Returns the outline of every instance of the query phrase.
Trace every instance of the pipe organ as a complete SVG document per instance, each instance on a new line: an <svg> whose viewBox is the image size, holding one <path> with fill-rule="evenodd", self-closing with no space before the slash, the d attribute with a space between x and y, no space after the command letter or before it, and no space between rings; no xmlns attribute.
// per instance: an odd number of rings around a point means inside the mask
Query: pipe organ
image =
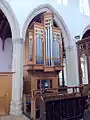
<svg viewBox="0 0 90 120"><path fill-rule="evenodd" d="M45 51L43 49L44 45L43 47L44 43L43 45L44 39L43 41L43 36L44 30L43 32L43 26L41 26L42 28L37 28L39 27L35 28L35 43L36 53L35 51L36 55L36 64L44 64L44 60L43 57L44 59L43 55L44 55L43 51Z"/></svg>
<svg viewBox="0 0 90 120"><path fill-rule="evenodd" d="M54 20L54 16L53 13L49 12L44 12L46 13L42 13L39 17L39 19L37 15L37 19L33 19L28 28L26 37L25 46L25 57L24 74L24 94L30 94L31 96L31 116L33 116L32 108L33 109L35 110L37 105L37 101L32 94L32 91L35 90L47 89L47 88L51 89L54 88L58 88L58 85L59 73L63 68L63 52L62 45L61 30L57 25ZM32 102L34 102L34 107ZM33 97L33 101L32 99ZM35 113L34 114L35 116Z"/></svg>
<svg viewBox="0 0 90 120"><path fill-rule="evenodd" d="M28 64L31 60L33 64L51 66L58 66L62 65L62 44L61 31L59 27L54 27L53 22L53 14L51 13L44 13L41 18L42 18L42 23L36 22L32 22L32 23L29 28L28 33L29 45L28 43L29 47L29 57Z"/></svg>

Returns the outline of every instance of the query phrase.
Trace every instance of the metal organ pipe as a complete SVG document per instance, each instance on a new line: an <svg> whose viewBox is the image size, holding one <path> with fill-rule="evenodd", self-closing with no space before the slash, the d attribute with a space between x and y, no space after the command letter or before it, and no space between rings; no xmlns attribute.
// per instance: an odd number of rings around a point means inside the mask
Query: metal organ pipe
<svg viewBox="0 0 90 120"><path fill-rule="evenodd" d="M46 41L46 64L47 66L47 62L48 50L48 46L47 42L48 44L47 33L47 28L45 29Z"/></svg>
<svg viewBox="0 0 90 120"><path fill-rule="evenodd" d="M48 66L53 65L53 64L52 55L53 57L52 48L53 36L52 25L51 24L45 29L46 41L46 63ZM50 59L47 59L48 58Z"/></svg>
<svg viewBox="0 0 90 120"><path fill-rule="evenodd" d="M42 60L43 56L42 50L43 51L42 45L42 41L40 36L39 33L36 37L36 63L39 64L43 64L43 58Z"/></svg>
<svg viewBox="0 0 90 120"><path fill-rule="evenodd" d="M53 60L52 59L53 55L52 50L53 38L53 31L51 23L50 25L50 40L51 52L51 65L53 65Z"/></svg>
<svg viewBox="0 0 90 120"><path fill-rule="evenodd" d="M38 39L38 35L36 35L36 64L38 64L38 50L39 52L38 47L38 41L39 43Z"/></svg>
<svg viewBox="0 0 90 120"><path fill-rule="evenodd" d="M48 59L49 57L48 62L49 67L50 65L50 45L49 40L50 42L49 38L50 40L49 31L49 26L47 30L48 31L47 36L48 34L48 41L47 39L48 43Z"/></svg>
<svg viewBox="0 0 90 120"><path fill-rule="evenodd" d="M49 33L49 41L48 39L49 43L49 57L50 59L49 60L51 66L51 41L50 34L51 30L50 32L50 26L48 27Z"/></svg>

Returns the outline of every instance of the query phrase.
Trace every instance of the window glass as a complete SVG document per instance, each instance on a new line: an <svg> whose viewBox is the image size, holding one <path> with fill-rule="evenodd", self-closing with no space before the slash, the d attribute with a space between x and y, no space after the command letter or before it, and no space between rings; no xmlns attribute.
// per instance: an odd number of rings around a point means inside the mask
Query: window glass
<svg viewBox="0 0 90 120"><path fill-rule="evenodd" d="M41 85L42 83L42 89L48 88L49 87L48 80L42 80Z"/></svg>
<svg viewBox="0 0 90 120"><path fill-rule="evenodd" d="M57 4L59 4L68 5L68 0L57 0Z"/></svg>
<svg viewBox="0 0 90 120"><path fill-rule="evenodd" d="M87 0L79 0L80 2L80 12L81 14L89 16L90 14L89 1Z"/></svg>
<svg viewBox="0 0 90 120"><path fill-rule="evenodd" d="M37 89L43 89L48 88L52 88L52 80L37 80Z"/></svg>

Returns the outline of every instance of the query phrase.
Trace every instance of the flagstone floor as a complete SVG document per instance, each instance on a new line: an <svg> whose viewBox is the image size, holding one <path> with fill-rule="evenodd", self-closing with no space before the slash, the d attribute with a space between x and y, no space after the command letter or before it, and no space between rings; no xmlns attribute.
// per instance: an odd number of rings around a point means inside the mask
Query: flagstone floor
<svg viewBox="0 0 90 120"><path fill-rule="evenodd" d="M10 116L6 116L0 117L0 120L30 120L27 118L23 115L19 117L8 115Z"/></svg>

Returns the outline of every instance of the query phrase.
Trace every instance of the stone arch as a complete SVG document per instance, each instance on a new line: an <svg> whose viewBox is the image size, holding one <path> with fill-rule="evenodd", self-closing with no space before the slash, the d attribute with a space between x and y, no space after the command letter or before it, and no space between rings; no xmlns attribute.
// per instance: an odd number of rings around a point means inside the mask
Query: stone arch
<svg viewBox="0 0 90 120"><path fill-rule="evenodd" d="M81 40L83 38L85 34L88 34L90 31L90 25L89 25L87 26L86 26L82 33ZM87 33L87 32L88 32L88 33ZM87 36L87 35L86 35L86 36Z"/></svg>
<svg viewBox="0 0 90 120"><path fill-rule="evenodd" d="M14 39L19 37L20 32L19 27L19 25L13 12L10 6L7 1L3 0L0 0L0 8L6 17L10 25L12 34L12 38L14 38Z"/></svg>
<svg viewBox="0 0 90 120"><path fill-rule="evenodd" d="M22 37L25 41L25 38L27 30L29 24L36 15L37 17L37 15L46 11L50 11L53 12L55 17L54 18L57 23L57 25L61 28L64 38L65 47L69 47L71 43L71 37L68 29L64 21L57 11L50 5L48 4L43 4L45 5L40 5L31 12L28 16L24 24L22 33Z"/></svg>
<svg viewBox="0 0 90 120"><path fill-rule="evenodd" d="M3 0L0 0L0 8L3 13L6 17L9 23L11 30L12 34L13 48L12 64L12 72L14 72L13 76L12 77L12 97L11 104L9 104L10 106L10 114L18 116L22 114L22 90L23 86L22 88L23 84L22 86L23 82L23 61L20 61L20 59L23 60L23 47L20 46L23 46L23 42L21 45L22 40L23 41L20 37L20 30L18 22L10 6L7 1ZM17 90L15 86L15 84L17 86ZM16 92L17 94L15 97ZM17 92L18 91L20 92Z"/></svg>

